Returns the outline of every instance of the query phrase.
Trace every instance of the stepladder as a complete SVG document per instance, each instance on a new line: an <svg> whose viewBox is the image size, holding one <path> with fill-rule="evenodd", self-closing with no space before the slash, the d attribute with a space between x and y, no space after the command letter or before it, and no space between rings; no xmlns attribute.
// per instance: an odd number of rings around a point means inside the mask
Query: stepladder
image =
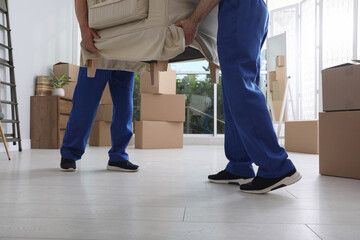
<svg viewBox="0 0 360 240"><path fill-rule="evenodd" d="M296 116L294 103L291 88L291 79L292 78L288 77L285 80L285 87L283 99L280 110L280 115L279 113L278 118L275 113L276 112L274 107L272 98L270 93L269 80L267 83L266 89L268 110L269 108L275 129L276 134L279 140L285 138L285 136L281 135L281 131L285 124L285 122L288 116L287 115L287 109L289 105L290 102L291 110L293 110L289 113L292 114L293 119L296 119Z"/></svg>
<svg viewBox="0 0 360 240"><path fill-rule="evenodd" d="M4 126L4 131L9 131L3 134L1 141L11 142L15 145L18 144L19 151L22 151L20 128L20 124L19 115L17 95L15 79L15 69L13 55L13 50L11 34L10 21L8 5L8 0L0 0L0 14L3 20L0 24L0 31L2 31L4 36L4 41L0 42L0 48L5 52L4 57L0 57L0 66L5 72L4 76L1 76L0 83L3 88L10 88L5 92L9 92L8 96L1 97L1 104L7 106L4 118L0 121ZM6 127L7 123L11 125L11 127Z"/></svg>

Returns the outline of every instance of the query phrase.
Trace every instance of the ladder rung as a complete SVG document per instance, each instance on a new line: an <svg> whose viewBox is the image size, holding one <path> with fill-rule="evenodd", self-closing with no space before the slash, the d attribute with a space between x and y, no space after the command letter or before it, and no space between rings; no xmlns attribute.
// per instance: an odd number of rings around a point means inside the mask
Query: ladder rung
<svg viewBox="0 0 360 240"><path fill-rule="evenodd" d="M18 105L18 103L9 101L1 100L1 103L6 104L14 105Z"/></svg>
<svg viewBox="0 0 360 240"><path fill-rule="evenodd" d="M5 123L19 123L19 121L18 120L4 119L0 122Z"/></svg>
<svg viewBox="0 0 360 240"><path fill-rule="evenodd" d="M10 62L4 59L0 58L0 65L7 66L7 67L14 68L14 66L10 65Z"/></svg>
<svg viewBox="0 0 360 240"><path fill-rule="evenodd" d="M13 87L16 87L16 84L10 83L8 82L0 81L1 84Z"/></svg>
<svg viewBox="0 0 360 240"><path fill-rule="evenodd" d="M13 48L9 46L5 45L1 43L0 42L0 47L6 48L10 50L13 50Z"/></svg>
<svg viewBox="0 0 360 240"><path fill-rule="evenodd" d="M6 142L20 142L21 140L17 138L6 138ZM4 142L3 141L0 137L0 142Z"/></svg>
<svg viewBox="0 0 360 240"><path fill-rule="evenodd" d="M5 1L0 1L0 11L5 14L7 14L8 10L7 5Z"/></svg>
<svg viewBox="0 0 360 240"><path fill-rule="evenodd" d="M0 28L7 31L11 31L11 29L6 27L2 25L0 25Z"/></svg>

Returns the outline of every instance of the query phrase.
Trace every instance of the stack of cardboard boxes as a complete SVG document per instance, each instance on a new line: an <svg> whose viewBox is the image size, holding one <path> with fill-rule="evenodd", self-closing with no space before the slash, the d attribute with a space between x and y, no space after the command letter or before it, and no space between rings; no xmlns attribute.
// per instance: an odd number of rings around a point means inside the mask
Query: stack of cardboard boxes
<svg viewBox="0 0 360 240"><path fill-rule="evenodd" d="M323 108L324 112L320 113L319 117L320 159L320 174L343 177L360 179L360 87L360 65L356 64L345 64L324 70L323 69L322 74L323 100Z"/></svg>
<svg viewBox="0 0 360 240"><path fill-rule="evenodd" d="M96 115L92 128L90 135L89 144L91 146L111 146L111 138L110 129L112 121L113 109L113 104L109 88L109 84L107 84L103 93ZM133 137L128 146L132 146L134 143Z"/></svg>
<svg viewBox="0 0 360 240"><path fill-rule="evenodd" d="M276 70L272 72L269 72L269 86L272 100L274 113L275 115L276 121L280 121L280 116L282 104L284 99L285 88L286 84L286 67L285 56L277 56L276 59Z"/></svg>
<svg viewBox="0 0 360 240"><path fill-rule="evenodd" d="M136 148L147 149L178 148L183 148L183 126L185 119L185 95L176 95L176 72L169 68L167 72L159 72L159 74L155 76L155 85L151 85L151 75L147 72L141 73L140 80L141 105L140 108L140 121L135 123L135 132L136 130L135 145Z"/></svg>
<svg viewBox="0 0 360 240"><path fill-rule="evenodd" d="M318 141L318 121L314 120L308 120L306 121L289 121L285 122L285 147L287 151L307 153L316 154L319 152ZM269 73L269 79L270 91L272 99L274 112L276 118L276 122L280 120L281 109L284 99L285 90L286 86L286 65L285 56L276 56L276 71ZM285 114L284 112L283 120L285 120Z"/></svg>

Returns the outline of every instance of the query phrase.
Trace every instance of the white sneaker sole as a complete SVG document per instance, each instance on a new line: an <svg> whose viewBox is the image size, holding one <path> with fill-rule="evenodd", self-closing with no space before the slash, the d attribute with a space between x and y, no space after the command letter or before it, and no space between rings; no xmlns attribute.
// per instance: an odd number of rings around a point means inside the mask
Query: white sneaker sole
<svg viewBox="0 0 360 240"><path fill-rule="evenodd" d="M124 169L119 167L113 166L109 166L108 164L107 169L107 170L114 171L130 172L135 172L139 171L139 168L135 170Z"/></svg>
<svg viewBox="0 0 360 240"><path fill-rule="evenodd" d="M240 185L250 183L253 179L254 178L251 178L247 179L242 179L226 180L215 180L209 179L210 182L220 184L238 184Z"/></svg>
<svg viewBox="0 0 360 240"><path fill-rule="evenodd" d="M70 169L59 169L63 172L74 172L77 170L73 168L68 168Z"/></svg>
<svg viewBox="0 0 360 240"><path fill-rule="evenodd" d="M297 171L292 175L290 176L285 178L271 186L267 188L260 190L241 190L241 191L246 193L261 194L267 193L283 185L284 186L288 186L293 184L297 182L302 178L301 174Z"/></svg>

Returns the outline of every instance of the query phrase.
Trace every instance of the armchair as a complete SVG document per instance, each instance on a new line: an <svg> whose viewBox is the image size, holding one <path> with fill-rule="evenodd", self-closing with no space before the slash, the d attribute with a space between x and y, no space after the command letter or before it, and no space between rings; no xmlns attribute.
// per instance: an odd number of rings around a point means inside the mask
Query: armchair
<svg viewBox="0 0 360 240"><path fill-rule="evenodd" d="M90 53L83 46L81 52L81 65L93 68L115 70L142 71L152 71L157 68L151 65L158 61L173 62L201 59L205 59L209 61L213 76L217 76L216 72L219 64L217 52L216 38L217 36L217 9L214 9L203 21L199 26L198 32L192 45L185 49L184 33L182 29L174 25L174 23L187 17L193 12L199 0L88 0L89 16L89 25L98 32L101 37L100 39L95 39L95 46L100 50L96 53Z"/></svg>

